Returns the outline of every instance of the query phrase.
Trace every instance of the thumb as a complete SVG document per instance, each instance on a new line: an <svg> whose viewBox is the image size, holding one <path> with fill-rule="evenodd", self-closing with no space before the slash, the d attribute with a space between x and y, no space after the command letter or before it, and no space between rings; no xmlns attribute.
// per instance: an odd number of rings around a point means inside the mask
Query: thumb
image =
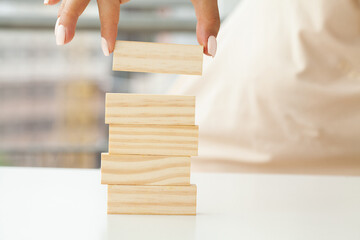
<svg viewBox="0 0 360 240"><path fill-rule="evenodd" d="M218 8L217 0L191 0L194 6L197 19L197 39L200 45L204 46L204 54L214 57L216 53L216 39L220 26L220 20Z"/></svg>

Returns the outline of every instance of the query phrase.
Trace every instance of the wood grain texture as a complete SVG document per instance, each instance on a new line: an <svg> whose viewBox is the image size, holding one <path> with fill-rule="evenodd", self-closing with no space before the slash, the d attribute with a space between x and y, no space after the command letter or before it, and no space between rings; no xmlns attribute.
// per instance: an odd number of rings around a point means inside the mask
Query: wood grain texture
<svg viewBox="0 0 360 240"><path fill-rule="evenodd" d="M172 215L196 215L196 194L197 190L196 185L182 186L139 186L117 185L108 185L108 214L149 214Z"/></svg>
<svg viewBox="0 0 360 240"><path fill-rule="evenodd" d="M135 155L113 155L106 153L102 153L101 158L101 183L104 184L138 185L190 185L190 157L166 156Z"/></svg>
<svg viewBox="0 0 360 240"><path fill-rule="evenodd" d="M152 155L185 156L198 156L198 126L193 126L145 125L123 125L109 124L109 154L129 154Z"/></svg>
<svg viewBox="0 0 360 240"><path fill-rule="evenodd" d="M143 72L164 73L177 74L198 75L202 75L203 53L203 47L198 45L165 44L163 43L138 42L132 41L116 41L113 57L113 71L120 71Z"/></svg>
<svg viewBox="0 0 360 240"><path fill-rule="evenodd" d="M189 96L159 95L109 93L108 93L106 95L105 123L110 124L150 124L173 125L195 125L195 96Z"/></svg>

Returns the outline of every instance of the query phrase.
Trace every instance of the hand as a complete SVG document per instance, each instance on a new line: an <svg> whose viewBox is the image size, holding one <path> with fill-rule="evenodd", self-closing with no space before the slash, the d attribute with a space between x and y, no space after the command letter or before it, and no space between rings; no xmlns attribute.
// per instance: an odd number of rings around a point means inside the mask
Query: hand
<svg viewBox="0 0 360 240"><path fill-rule="evenodd" d="M197 37L198 41L204 48L204 53L211 56L215 56L216 50L216 38L220 25L220 21L217 3L217 0L192 0L195 9L196 15L198 21L197 26ZM109 56L109 54L113 52L115 44L118 29L117 27L119 19L120 5L131 0L97 0L101 26L101 43L103 52L105 56ZM62 0L60 8L58 12L58 17L55 28L56 41L57 45L63 45L70 42L73 38L75 34L76 24L79 17L87 6L90 0ZM44 5L53 5L59 2L61 0L44 0Z"/></svg>

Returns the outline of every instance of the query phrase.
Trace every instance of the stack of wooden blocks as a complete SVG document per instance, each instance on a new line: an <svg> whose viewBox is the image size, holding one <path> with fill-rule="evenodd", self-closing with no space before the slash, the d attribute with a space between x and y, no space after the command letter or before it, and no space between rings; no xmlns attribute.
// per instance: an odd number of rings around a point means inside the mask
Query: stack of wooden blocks
<svg viewBox="0 0 360 240"><path fill-rule="evenodd" d="M198 155L198 128L195 124L195 96L153 95L107 93L106 98L105 121L109 126L109 146L108 153L103 153L101 157L101 184L108 184L108 214L163 214L196 215L196 185L190 185L190 157ZM202 64L202 47L198 46L133 42L125 42L117 41L114 53L114 70L148 72L184 73L189 74L201 74ZM181 64L186 67L181 69Z"/></svg>

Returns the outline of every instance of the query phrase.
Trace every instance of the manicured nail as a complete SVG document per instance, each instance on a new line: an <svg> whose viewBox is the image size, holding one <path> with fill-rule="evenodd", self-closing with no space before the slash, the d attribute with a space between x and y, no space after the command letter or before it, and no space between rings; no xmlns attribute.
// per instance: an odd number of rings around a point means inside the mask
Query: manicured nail
<svg viewBox="0 0 360 240"><path fill-rule="evenodd" d="M63 25L59 25L56 31L56 44L59 45L64 45L65 41L65 27Z"/></svg>
<svg viewBox="0 0 360 240"><path fill-rule="evenodd" d="M59 23L60 17L59 17L56 22L54 32L55 36L56 35L57 29L59 25Z"/></svg>
<svg viewBox="0 0 360 240"><path fill-rule="evenodd" d="M49 1L50 0L44 0L44 5L48 5Z"/></svg>
<svg viewBox="0 0 360 240"><path fill-rule="evenodd" d="M103 53L105 56L109 56L110 55L108 45L106 39L102 37L101 40L101 46Z"/></svg>
<svg viewBox="0 0 360 240"><path fill-rule="evenodd" d="M210 36L208 39L208 46L207 44L208 53L213 57L215 56L217 49L217 42L215 36Z"/></svg>

